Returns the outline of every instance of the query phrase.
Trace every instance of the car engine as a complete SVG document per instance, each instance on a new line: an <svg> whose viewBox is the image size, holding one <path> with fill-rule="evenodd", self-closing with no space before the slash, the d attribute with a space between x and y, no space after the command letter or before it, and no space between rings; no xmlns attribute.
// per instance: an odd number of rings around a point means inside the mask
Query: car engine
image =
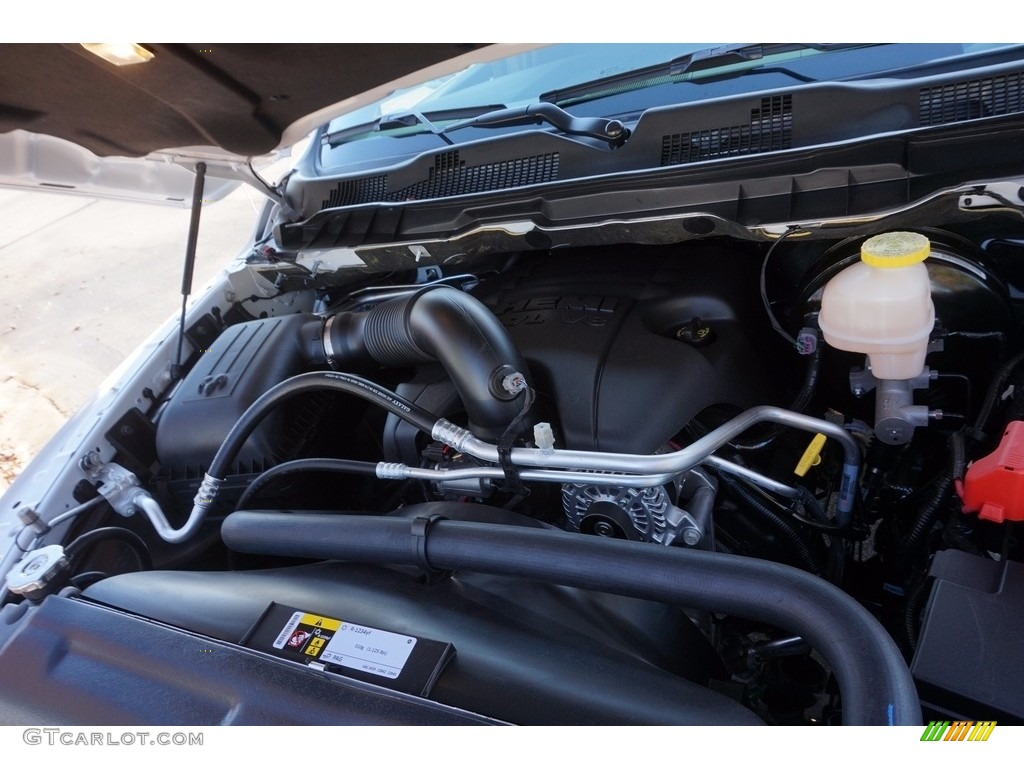
<svg viewBox="0 0 1024 768"><path fill-rule="evenodd" d="M1024 677L1020 479L1024 466L1024 371L1019 332L1022 240L910 225L838 236L786 228L761 241L717 234L666 242L642 241L473 253L437 266L324 274L262 254L261 279L275 291L211 307L185 329L192 351L175 382L123 413L105 436L112 447L84 455L62 549L23 560L11 575L0 644L16 654L18 627L60 609L63 625L91 632L86 606L124 622L105 662L115 676L155 678L149 635L166 626L182 642L213 642L231 662L204 672L204 688L160 677L168 696L214 723L229 720L216 697L242 697L241 722L259 722L257 689L286 700L307 683L325 703L324 721L450 722L462 717L529 724L775 724L911 722L924 713L945 718L1024 719ZM839 309L840 274L883 255L871 238L896 234L927 253L916 280L928 327L916 335L886 325L885 309L862 302L880 291L855 289L850 309ZM174 718L154 697L131 701L139 720ZM249 658L271 659L272 681L244 676ZM893 354L920 357L894 375L885 367ZM356 659L360 634L379 660ZM388 707L373 697L382 687L399 697ZM908 289L894 298L899 314L912 304ZM842 336L837 327L872 328Z"/></svg>

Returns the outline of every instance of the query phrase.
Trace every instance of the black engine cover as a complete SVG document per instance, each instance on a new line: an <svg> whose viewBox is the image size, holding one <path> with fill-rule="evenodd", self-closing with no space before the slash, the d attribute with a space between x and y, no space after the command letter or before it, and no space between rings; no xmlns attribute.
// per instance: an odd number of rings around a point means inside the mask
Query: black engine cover
<svg viewBox="0 0 1024 768"><path fill-rule="evenodd" d="M766 345L750 337L750 328L766 327L757 291L759 256L700 242L673 249L655 248L610 249L562 255L555 253L524 261L509 273L486 283L476 295L496 313L519 347L533 374L542 402L547 397L559 417L564 448L647 453L658 450L704 408L720 403L745 408L772 400L759 349Z"/></svg>

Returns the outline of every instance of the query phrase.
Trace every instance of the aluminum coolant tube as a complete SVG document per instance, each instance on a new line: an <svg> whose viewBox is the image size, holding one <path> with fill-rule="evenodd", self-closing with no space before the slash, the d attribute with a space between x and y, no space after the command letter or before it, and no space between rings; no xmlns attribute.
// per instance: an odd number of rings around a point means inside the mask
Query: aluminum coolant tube
<svg viewBox="0 0 1024 768"><path fill-rule="evenodd" d="M831 437L839 442L845 454L837 506L837 524L841 527L848 525L852 515L860 464L860 451L854 438L840 426L827 421L773 406L761 406L749 409L691 444L674 452L654 455L642 455L559 449L546 453L536 448L512 448L511 461L519 467L537 467L640 474L679 474L701 463L716 450L757 423L772 422ZM493 464L499 461L497 446L479 439L468 431L441 418L430 431L433 438L473 457Z"/></svg>
<svg viewBox="0 0 1024 768"><path fill-rule="evenodd" d="M843 699L844 725L913 725L921 722L921 710L912 677L895 642L867 610L833 585L797 569L764 560L567 533L441 519L427 525L422 521L379 517L251 511L231 514L222 525L222 538L231 549L246 553L423 566L523 577L727 614L768 623L804 638L825 657L836 676Z"/></svg>

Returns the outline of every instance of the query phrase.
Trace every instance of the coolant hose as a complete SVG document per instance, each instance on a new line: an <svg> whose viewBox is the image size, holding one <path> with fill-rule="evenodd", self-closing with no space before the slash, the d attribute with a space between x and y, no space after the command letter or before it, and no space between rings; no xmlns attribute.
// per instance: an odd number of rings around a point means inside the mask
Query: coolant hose
<svg viewBox="0 0 1024 768"><path fill-rule="evenodd" d="M414 520L369 516L242 511L229 515L222 526L222 538L229 548L246 553L394 564L411 564L430 569L463 570L528 578L743 617L773 625L803 637L826 658L836 676L842 696L844 725L913 725L921 723L921 710L912 677L895 642L868 611L833 585L797 569L764 560L567 533L421 517Z"/></svg>
<svg viewBox="0 0 1024 768"><path fill-rule="evenodd" d="M362 313L342 312L328 318L324 327L323 343L326 356L331 365L341 368L371 361L386 367L403 367L439 361L451 379L467 412L471 432L486 439L496 440L520 413L524 396L521 389L509 390L502 385L507 376L518 374L522 377L522 388L530 381L526 364L508 333L492 312L477 299L459 290L445 286L432 286L409 296L393 299Z"/></svg>

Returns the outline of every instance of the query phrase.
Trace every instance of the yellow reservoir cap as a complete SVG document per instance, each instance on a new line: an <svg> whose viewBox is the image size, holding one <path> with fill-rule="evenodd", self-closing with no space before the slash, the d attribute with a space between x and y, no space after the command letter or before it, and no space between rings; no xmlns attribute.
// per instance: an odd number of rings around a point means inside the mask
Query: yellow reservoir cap
<svg viewBox="0 0 1024 768"><path fill-rule="evenodd" d="M912 232L898 231L872 236L861 245L861 260L868 265L881 268L896 268L908 266L924 261L930 255L930 241L923 235Z"/></svg>
<svg viewBox="0 0 1024 768"><path fill-rule="evenodd" d="M812 466L819 464L821 460L820 454L826 442L826 436L821 433L816 433L805 450L794 471L795 474L801 477L805 476Z"/></svg>

